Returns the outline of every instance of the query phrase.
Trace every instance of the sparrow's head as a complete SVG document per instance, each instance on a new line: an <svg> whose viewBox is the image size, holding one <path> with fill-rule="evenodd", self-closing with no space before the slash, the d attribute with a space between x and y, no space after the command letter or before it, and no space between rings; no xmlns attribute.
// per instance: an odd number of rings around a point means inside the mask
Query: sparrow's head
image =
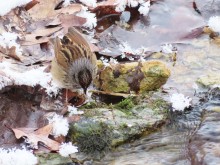
<svg viewBox="0 0 220 165"><path fill-rule="evenodd" d="M78 89L83 88L85 95L88 87L89 87L96 76L97 70L97 68L95 64L91 63L90 59L83 57L74 61L69 69L67 73L68 79L67 77L68 82L69 83L67 84L72 86L72 89Z"/></svg>

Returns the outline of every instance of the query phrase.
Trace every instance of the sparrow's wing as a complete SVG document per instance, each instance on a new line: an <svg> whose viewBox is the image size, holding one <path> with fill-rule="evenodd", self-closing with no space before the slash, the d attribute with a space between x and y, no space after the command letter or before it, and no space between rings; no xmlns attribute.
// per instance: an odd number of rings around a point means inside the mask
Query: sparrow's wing
<svg viewBox="0 0 220 165"><path fill-rule="evenodd" d="M68 30L68 34L66 35L70 37L69 38L73 41L72 42L76 43L80 45L84 45L85 46L81 46L83 50L84 53L83 53L85 57L90 59L92 63L96 65L96 61L97 61L96 55L92 52L88 43L86 40L75 28L71 27Z"/></svg>
<svg viewBox="0 0 220 165"><path fill-rule="evenodd" d="M70 65L76 60L80 58L86 58L90 60L92 62L90 63L96 64L96 57L94 53L92 52L91 51L89 45L82 35L74 28L69 28L68 32L63 38L63 39L56 38L55 45L55 51L56 59L59 64L65 68L68 68L69 64Z"/></svg>
<svg viewBox="0 0 220 165"><path fill-rule="evenodd" d="M68 29L68 33L66 35L72 42L77 44L82 45L88 48L90 48L88 43L84 37L83 37L81 33L80 35L80 31L79 33L75 28L71 27Z"/></svg>
<svg viewBox="0 0 220 165"><path fill-rule="evenodd" d="M58 64L64 68L68 68L69 62L70 61L69 56L68 49L65 48L62 43L60 38L58 37L56 37L54 47L56 60Z"/></svg>

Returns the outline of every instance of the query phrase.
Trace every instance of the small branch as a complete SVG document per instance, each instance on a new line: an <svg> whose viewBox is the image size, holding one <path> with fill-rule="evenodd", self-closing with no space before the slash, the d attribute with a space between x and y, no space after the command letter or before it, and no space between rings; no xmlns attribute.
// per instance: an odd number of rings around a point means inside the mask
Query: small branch
<svg viewBox="0 0 220 165"><path fill-rule="evenodd" d="M97 90L89 90L89 92L92 92L98 94L102 94L116 96L120 96L125 98L132 97L137 97L137 95L136 94L132 94L118 93L108 92Z"/></svg>

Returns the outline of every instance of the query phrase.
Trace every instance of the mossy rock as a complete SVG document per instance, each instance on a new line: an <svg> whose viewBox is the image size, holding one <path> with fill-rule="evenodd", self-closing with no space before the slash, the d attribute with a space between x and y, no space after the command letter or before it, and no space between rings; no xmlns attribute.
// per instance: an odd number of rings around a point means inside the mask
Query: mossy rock
<svg viewBox="0 0 220 165"><path fill-rule="evenodd" d="M117 104L116 103L113 107L120 110L128 115L132 113L131 110L131 109L135 107L135 105L132 99L133 98L127 98L123 100Z"/></svg>
<svg viewBox="0 0 220 165"><path fill-rule="evenodd" d="M72 159L69 157L62 157L60 154L56 153L44 153L43 154L39 154L35 155L38 157L38 162L39 160L38 164L41 165L66 165L70 163L70 164L73 163Z"/></svg>
<svg viewBox="0 0 220 165"><path fill-rule="evenodd" d="M213 73L211 74L207 74L209 75L202 76L199 78L198 78L197 82L202 85L209 88L209 87L218 86L219 86L220 82L220 77L219 73Z"/></svg>
<svg viewBox="0 0 220 165"><path fill-rule="evenodd" d="M100 121L96 121L91 119L87 119L80 122L76 123L71 126L71 140L75 142L77 142L77 147L78 145L79 150L87 154L90 154L94 156L106 151L110 149L111 144L112 132L112 128L108 125L105 123Z"/></svg>
<svg viewBox="0 0 220 165"><path fill-rule="evenodd" d="M98 66L99 68L99 74L98 78L94 81L95 86L101 90L109 92L113 92L118 93L118 92L125 93L131 93L129 92L142 93L148 91L154 90L159 88L164 84L165 84L170 75L170 72L166 65L161 62L157 61L146 61L144 62L134 62L122 64L110 64L112 65L106 67L104 66L99 62Z"/></svg>
<svg viewBox="0 0 220 165"><path fill-rule="evenodd" d="M98 159L104 155L108 150L116 147L124 143L131 141L140 137L144 134L152 133L153 132L160 128L166 118L166 115L169 104L165 101L160 98L155 98L147 97L147 99L143 96L147 100L143 101L135 97L130 97L123 100L116 104L103 105L103 103L99 108L98 104L92 103L81 107L81 110L84 110L84 116L80 121L76 123L71 125L69 135L71 141L77 145L80 152L76 154L81 154L86 155L85 161L91 157L95 159Z"/></svg>

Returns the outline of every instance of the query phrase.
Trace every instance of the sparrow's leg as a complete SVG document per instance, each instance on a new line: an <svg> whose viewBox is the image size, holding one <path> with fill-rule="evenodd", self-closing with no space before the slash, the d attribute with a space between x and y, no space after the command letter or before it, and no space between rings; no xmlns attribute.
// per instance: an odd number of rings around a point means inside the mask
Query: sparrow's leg
<svg viewBox="0 0 220 165"><path fill-rule="evenodd" d="M63 109L62 108L61 115L62 115L66 114L68 110L68 103L69 105L68 100L68 89L65 89L65 101Z"/></svg>
<svg viewBox="0 0 220 165"><path fill-rule="evenodd" d="M68 89L66 89L66 105L68 105Z"/></svg>

